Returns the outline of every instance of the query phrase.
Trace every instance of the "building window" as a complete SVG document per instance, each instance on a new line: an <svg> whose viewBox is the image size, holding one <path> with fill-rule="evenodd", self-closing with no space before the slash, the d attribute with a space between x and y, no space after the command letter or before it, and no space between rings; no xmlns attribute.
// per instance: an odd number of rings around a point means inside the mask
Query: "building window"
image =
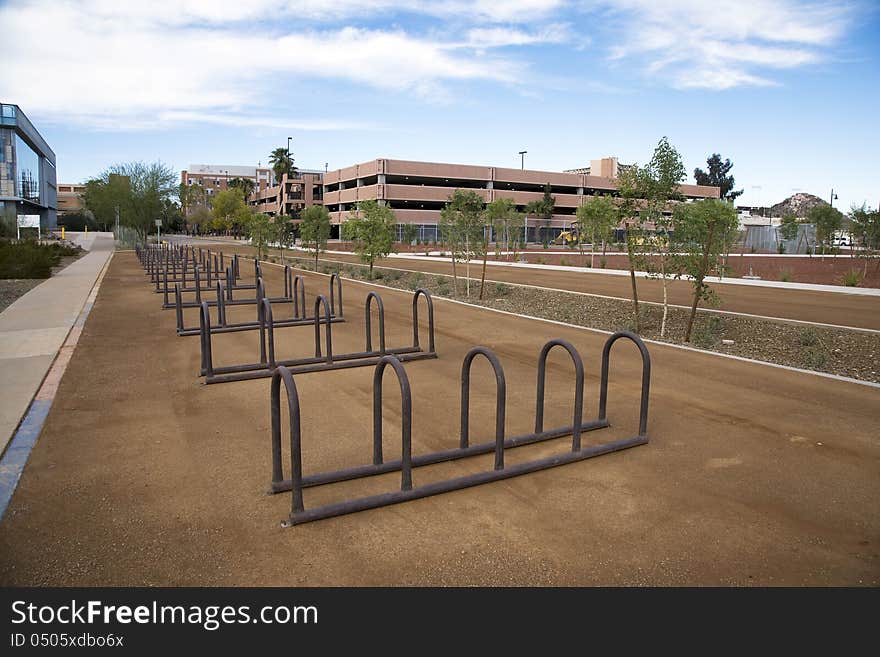
<svg viewBox="0 0 880 657"><path fill-rule="evenodd" d="M15 134L16 170L16 181L18 188L18 195L22 198L36 203L40 203L40 158L19 136Z"/></svg>

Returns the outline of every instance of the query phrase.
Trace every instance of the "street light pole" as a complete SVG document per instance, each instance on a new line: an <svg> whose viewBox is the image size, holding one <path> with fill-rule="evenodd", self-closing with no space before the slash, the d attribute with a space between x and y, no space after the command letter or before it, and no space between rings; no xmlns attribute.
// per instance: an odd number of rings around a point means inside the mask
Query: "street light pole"
<svg viewBox="0 0 880 657"><path fill-rule="evenodd" d="M521 155L521 170L524 169L524 154L526 154L528 152L525 150L517 152Z"/></svg>
<svg viewBox="0 0 880 657"><path fill-rule="evenodd" d="M832 187L831 191L830 202L830 204L833 209L833 201L839 198L837 196Z"/></svg>

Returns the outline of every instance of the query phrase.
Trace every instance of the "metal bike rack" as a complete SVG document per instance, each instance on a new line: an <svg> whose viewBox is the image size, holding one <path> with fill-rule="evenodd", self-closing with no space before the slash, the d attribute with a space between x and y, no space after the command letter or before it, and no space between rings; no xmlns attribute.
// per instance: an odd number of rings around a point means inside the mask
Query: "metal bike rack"
<svg viewBox="0 0 880 657"><path fill-rule="evenodd" d="M458 448L412 456L412 395L405 369L397 357L389 353L378 360L373 380L373 458L371 464L307 475L302 474L300 406L293 371L281 365L273 372L270 393L272 472L271 492L292 491L291 513L282 525L289 526L390 505L474 486L554 467L648 443L647 427L650 378L650 357L644 342L636 335L626 331L613 334L606 341L602 353L598 418L592 421L582 422L584 372L582 360L574 347L565 340L553 340L544 345L539 356L535 432L505 439L504 414L506 402L506 381L500 362L493 352L484 347L475 347L468 352L462 365L461 386L461 429ZM606 417L610 352L613 345L620 339L630 340L638 347L642 358L641 394L638 435L585 448L581 443L581 433L611 426ZM544 387L547 355L555 345L568 351L575 368L575 397L573 425L546 430L543 426ZM491 363L496 379L496 415L494 440L471 445L469 438L469 410L470 368L476 356L483 356ZM306 509L303 500L303 488L362 478L397 471L401 472L400 490L343 501ZM400 384L402 429L400 459L385 462L382 451L382 380L385 369L390 364ZM413 487L413 468L492 452L496 455L492 470ZM566 436L572 435L571 448L568 452L513 465L504 465L505 449ZM284 479L281 444L281 401L280 388L283 381L286 390L289 420L290 455L290 479Z"/></svg>
<svg viewBox="0 0 880 657"><path fill-rule="evenodd" d="M380 296L374 292L367 294L365 306L365 352L339 354L333 353L331 305L323 294L316 297L313 321L315 357L291 359L277 359L275 353L275 341L274 330L277 325L273 318L272 302L264 298L260 318L260 362L217 367L213 365L212 327L209 308L206 301L202 303L200 316L201 356L201 375L205 376L205 383L209 384L271 377L276 367L282 365L297 373L306 373L375 365L385 355L393 354L401 361L407 361L436 358L433 304L431 294L421 288L414 292L412 300L413 344L409 346L387 348L385 338L384 307ZM419 297L425 298L428 314L428 349L423 349L420 344L418 322ZM371 331L371 306L375 300L379 321L379 349L373 349ZM324 328L326 353L322 353L321 330L322 324Z"/></svg>
<svg viewBox="0 0 880 657"><path fill-rule="evenodd" d="M305 283L302 276L295 276L291 284L289 280L289 268L285 268L285 298L293 297L291 301L274 299L271 303L293 303L293 312L290 318L274 320L274 328L310 325L315 322L315 317L306 315L305 290ZM219 280L216 285L216 301L211 305L217 309L217 324L210 323L210 331L214 334L257 330L262 326L261 318L263 311L262 303L256 304L256 319L250 322L228 323L226 317L226 308L228 296L224 284ZM341 278L337 274L333 274L330 279L329 290L331 322L335 323L344 321ZM177 331L178 336L200 335L201 329L198 325L188 327L184 325L184 307L181 301L180 291L175 283L175 300L174 307L176 311ZM258 279L257 296L261 301L265 296L264 286L262 279ZM324 322L324 318L320 316L319 321Z"/></svg>
<svg viewBox="0 0 880 657"><path fill-rule="evenodd" d="M226 305L259 305L259 296L257 292L259 282L262 278L262 269L259 262L255 260L255 284L242 284L235 280L234 266L227 267L225 273ZM194 300L185 302L181 297L180 305L185 308L198 308L202 301L202 292L214 292L217 282L221 282L219 275L215 276L213 285L206 288L201 285L201 270L197 268L193 272L194 286L190 288L180 288L181 293L186 292L194 292ZM175 309L178 301L170 302L169 295L175 292L172 286L178 284L163 278L164 285L156 291L164 294L162 309ZM289 266L284 266L284 295L273 299L278 302L283 302L291 300L291 271ZM254 296L235 299L232 294L237 290L254 291ZM215 305L216 301L209 301L209 305Z"/></svg>

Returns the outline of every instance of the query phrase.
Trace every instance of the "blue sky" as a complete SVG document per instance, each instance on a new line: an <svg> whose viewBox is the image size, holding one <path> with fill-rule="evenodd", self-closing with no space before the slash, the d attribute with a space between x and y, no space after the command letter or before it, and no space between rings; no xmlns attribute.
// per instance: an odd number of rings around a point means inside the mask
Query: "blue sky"
<svg viewBox="0 0 880 657"><path fill-rule="evenodd" d="M613 155L625 162L648 160L658 139L666 134L681 153L689 174L714 151L731 160L743 204L772 204L800 190L828 198L832 186L839 196L834 206L880 202L878 109L880 97L880 9L871 1L813 2L750 0L582 0L366 0L276 0L121 3L110 0L8 0L0 3L0 23L4 41L0 101L19 103L57 153L59 182L80 182L116 162L161 160L179 170L193 163L257 165L291 136L296 165L306 168L336 168L379 157L519 167L519 150L527 150L526 168L557 170L586 165L590 159Z"/></svg>

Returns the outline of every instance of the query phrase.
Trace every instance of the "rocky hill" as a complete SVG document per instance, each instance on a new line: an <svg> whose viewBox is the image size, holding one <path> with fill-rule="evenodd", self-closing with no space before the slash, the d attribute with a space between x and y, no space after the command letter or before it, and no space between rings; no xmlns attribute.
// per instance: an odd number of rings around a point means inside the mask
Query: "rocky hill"
<svg viewBox="0 0 880 657"><path fill-rule="evenodd" d="M823 205L828 205L826 201L814 195L806 193L797 193L770 208L770 216L775 217L782 217L788 214L793 214L798 218L805 218L809 212L815 207Z"/></svg>

